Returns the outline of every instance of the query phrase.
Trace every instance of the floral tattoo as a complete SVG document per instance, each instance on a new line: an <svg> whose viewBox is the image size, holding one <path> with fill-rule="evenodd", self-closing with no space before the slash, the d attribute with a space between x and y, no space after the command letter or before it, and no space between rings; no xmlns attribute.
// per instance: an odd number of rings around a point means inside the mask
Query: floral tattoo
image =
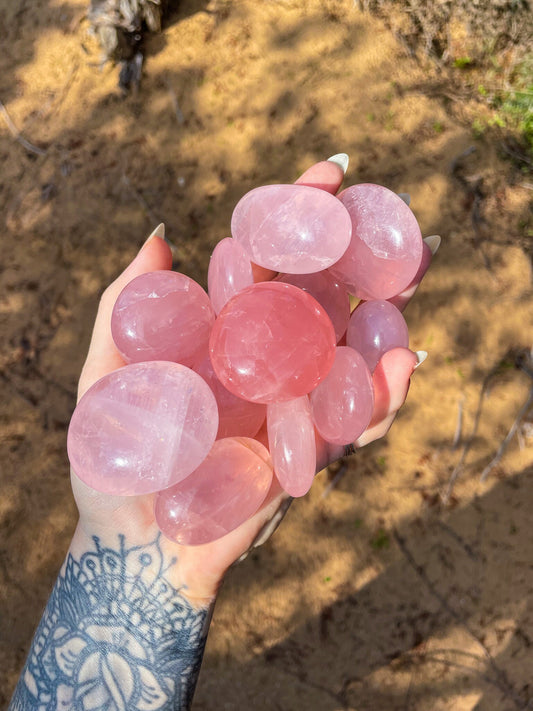
<svg viewBox="0 0 533 711"><path fill-rule="evenodd" d="M189 709L202 659L209 621L209 609L194 609L184 596L165 579L165 571L175 563L175 558L165 568L159 538L147 545L127 548L121 535L118 550L102 547L98 538L94 536L95 550L86 552L78 562L70 554L53 590L43 617L35 635L29 655L8 711L50 711L60 709L83 711L173 711Z"/></svg>

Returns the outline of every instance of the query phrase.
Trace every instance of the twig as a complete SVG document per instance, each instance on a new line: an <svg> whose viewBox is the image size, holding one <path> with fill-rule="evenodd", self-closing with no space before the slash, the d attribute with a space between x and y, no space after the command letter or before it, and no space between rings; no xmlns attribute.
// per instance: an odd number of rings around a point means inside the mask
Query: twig
<svg viewBox="0 0 533 711"><path fill-rule="evenodd" d="M149 206L145 199L142 195L131 183L131 182L124 172L122 176L122 181L139 204L142 207L152 224L159 224L162 220L158 219Z"/></svg>
<svg viewBox="0 0 533 711"><path fill-rule="evenodd" d="M183 113L180 108L176 92L169 82L167 80L167 86L171 100L178 123L178 124L183 125L185 120Z"/></svg>
<svg viewBox="0 0 533 711"><path fill-rule="evenodd" d="M335 488L346 473L348 468L346 463L343 461L340 466L338 470L333 477L324 490L320 498L323 499L327 497L331 491Z"/></svg>
<svg viewBox="0 0 533 711"><path fill-rule="evenodd" d="M484 469L481 475L480 479L481 483L485 482L488 476L501 459L508 445L514 436L523 419L526 417L533 405L533 386L530 390L527 398L519 412L508 433L500 445L495 456Z"/></svg>
<svg viewBox="0 0 533 711"><path fill-rule="evenodd" d="M484 655L495 674L495 678L492 683L498 686L508 697L512 699L517 709L523 709L524 705L514 688L507 678L505 671L498 666L486 645L471 628L464 618L452 607L444 596L439 591L428 576L425 570L415 559L408 547L405 538L395 529L393 529L393 537L405 558L409 564L428 589L430 593L440 604L449 615L458 623L459 623L468 634L479 646L483 651Z"/></svg>
<svg viewBox="0 0 533 711"><path fill-rule="evenodd" d="M462 436L463 417L463 413L465 398L464 393L459 400L458 405L458 412L456 428L451 448L453 452L456 450L460 443Z"/></svg>
<svg viewBox="0 0 533 711"><path fill-rule="evenodd" d="M22 136L11 119L2 101L0 99L0 112L2 115L10 132L16 141L18 141L25 149L38 155L46 155L46 151L32 144L23 137Z"/></svg>

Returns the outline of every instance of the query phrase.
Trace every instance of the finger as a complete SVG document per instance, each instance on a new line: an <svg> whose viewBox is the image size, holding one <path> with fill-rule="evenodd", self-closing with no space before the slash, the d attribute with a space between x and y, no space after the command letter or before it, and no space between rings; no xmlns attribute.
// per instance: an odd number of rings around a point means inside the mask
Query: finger
<svg viewBox="0 0 533 711"><path fill-rule="evenodd" d="M114 344L111 333L111 316L115 302L123 288L135 277L148 272L163 269L170 269L172 264L171 250L164 240L164 226L160 225L150 236L134 259L130 264L111 285L107 287L101 298L94 326L88 353L80 378L78 390L79 398L99 378L125 364Z"/></svg>
<svg viewBox="0 0 533 711"><path fill-rule="evenodd" d="M373 373L374 401L374 409L371 423L367 429L356 442L356 447L361 447L385 435L388 431L396 414L405 401L410 383L410 378L415 368L422 360L417 354L405 348L396 348L384 354Z"/></svg>
<svg viewBox="0 0 533 711"><path fill-rule="evenodd" d="M432 235L423 239L423 248L421 264L414 278L407 288L400 294L387 300L401 311L403 311L415 293L418 287L429 267L433 257L439 248L441 240L440 236L436 235Z"/></svg>
<svg viewBox="0 0 533 711"><path fill-rule="evenodd" d="M327 160L318 162L305 171L295 182L295 184L319 188L333 194L337 192L343 180L348 164L348 156L345 154L336 154ZM271 280L279 273L252 263L252 269L254 282L267 281Z"/></svg>

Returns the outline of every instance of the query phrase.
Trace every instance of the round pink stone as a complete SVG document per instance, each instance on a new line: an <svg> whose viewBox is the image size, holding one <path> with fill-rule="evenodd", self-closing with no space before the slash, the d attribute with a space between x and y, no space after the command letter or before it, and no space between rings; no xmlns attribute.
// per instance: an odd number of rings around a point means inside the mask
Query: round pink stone
<svg viewBox="0 0 533 711"><path fill-rule="evenodd" d="M343 254L349 245L352 227L350 217L343 205L331 194L318 188L301 185L270 185L256 188L245 195L236 206L232 216L231 229L233 237L243 245L254 263L272 270L289 273L310 273L323 270L335 263Z"/></svg>
<svg viewBox="0 0 533 711"><path fill-rule="evenodd" d="M216 374L225 387L238 396L253 402L269 403L290 400L310 392L329 372L335 356L335 334L331 321L324 310L312 296L294 286L278 282L260 282L249 287L230 299L217 318L210 339L211 360Z"/></svg>
<svg viewBox="0 0 533 711"><path fill-rule="evenodd" d="M371 375L363 357L356 351L349 347L337 347L334 365L325 380L311 393L310 398L314 422L319 433L327 442L340 445L352 443L364 432L371 420L374 400Z"/></svg>
<svg viewBox="0 0 533 711"><path fill-rule="evenodd" d="M167 362L155 361L129 365L112 372L97 381L81 398L72 416L68 432L67 449L72 468L79 478L94 489L114 495L135 495L154 492L172 485L189 475L206 457L215 440L218 424L218 416L215 398L205 381L197 374L183 365Z"/></svg>
<svg viewBox="0 0 533 711"><path fill-rule="evenodd" d="M382 186L370 184L359 184L346 189L337 196L349 212L352 222L352 236L350 244L344 254L331 269L332 274L346 285L348 291L361 299L387 299L398 294L409 285L418 270L422 256L422 236L417 222L411 210L398 195Z"/></svg>
<svg viewBox="0 0 533 711"><path fill-rule="evenodd" d="M305 291L315 298L324 308L328 314L334 327L337 343L342 337L346 331L350 315L350 305L349 296L344 285L334 278L330 272L326 270L311 274L282 274L275 280L291 284Z"/></svg>
<svg viewBox="0 0 533 711"><path fill-rule="evenodd" d="M266 416L266 405L245 400L235 395L225 388L215 374L209 354L194 369L207 382L217 401L219 416L219 426L217 434L217 439L236 436L247 437L254 437L262 426Z"/></svg>
<svg viewBox="0 0 533 711"><path fill-rule="evenodd" d="M377 300L361 303L352 313L348 327L346 341L347 345L356 350L362 355L372 373L384 353L396 347L408 347L409 343L408 327L402 314L393 304L383 300Z"/></svg>
<svg viewBox="0 0 533 711"><path fill-rule="evenodd" d="M269 490L273 475L269 454L265 447L255 440L240 437L217 440L205 460L192 474L179 484L159 493L155 502L155 515L158 526L165 536L183 545L198 545L211 542L225 535L243 523L259 509Z"/></svg>
<svg viewBox="0 0 533 711"><path fill-rule="evenodd" d="M224 238L216 246L211 256L208 269L208 291L215 313L218 314L228 300L239 291L253 283L252 267L249 256L240 243L231 238Z"/></svg>
<svg viewBox="0 0 533 711"><path fill-rule="evenodd" d="M272 458L275 474L281 486L290 496L297 497L305 495L311 487L316 473L316 451L315 432L308 395L286 402L269 404L267 408L267 423L269 448Z"/></svg>
<svg viewBox="0 0 533 711"><path fill-rule="evenodd" d="M154 360L166 360L180 363L190 367L206 350L215 315L207 294L195 281L183 274L170 271L154 271L135 277L120 293L113 310L111 325L113 339L119 351L127 362L138 362Z"/></svg>

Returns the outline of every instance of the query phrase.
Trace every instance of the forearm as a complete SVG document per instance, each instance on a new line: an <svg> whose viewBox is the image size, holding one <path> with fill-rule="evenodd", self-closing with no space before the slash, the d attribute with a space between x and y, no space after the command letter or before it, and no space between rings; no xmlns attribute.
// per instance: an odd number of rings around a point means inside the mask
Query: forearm
<svg viewBox="0 0 533 711"><path fill-rule="evenodd" d="M130 542L120 533L108 538L88 538L78 529L33 640L29 655L8 711L57 708L70 709L106 708L127 711L141 710L184 711L190 707L202 659L212 607L194 607L174 580L173 571L176 561L163 556L160 537L142 544Z"/></svg>

